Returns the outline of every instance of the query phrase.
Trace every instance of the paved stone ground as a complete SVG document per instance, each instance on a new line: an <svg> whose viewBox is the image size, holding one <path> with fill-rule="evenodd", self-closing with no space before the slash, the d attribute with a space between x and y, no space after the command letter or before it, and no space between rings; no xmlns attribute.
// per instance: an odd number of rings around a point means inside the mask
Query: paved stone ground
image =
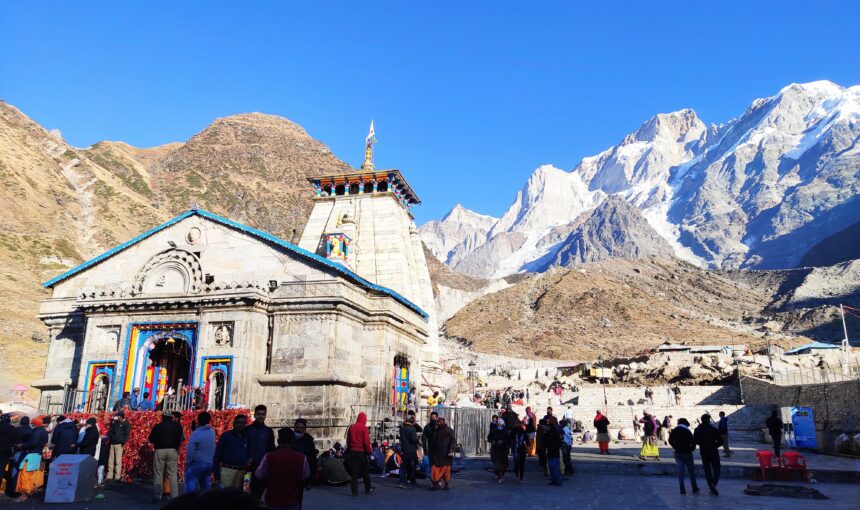
<svg viewBox="0 0 860 510"><path fill-rule="evenodd" d="M548 486L534 459L528 460L525 484L519 484L511 476L499 485L490 472L476 467L467 469L453 477L451 491L430 491L427 480L421 480L422 487L415 489L398 489L396 480L374 477L373 482L377 489L372 496L351 497L348 487L317 487L307 493L303 510L331 510L335 508L366 509L407 506L411 508L458 509L483 508L487 509L504 508L552 510L577 508L614 509L728 509L832 510L855 509L860 498L860 484L841 483L801 484L818 489L831 499L825 500L812 500L744 495L743 490L751 480L725 479L720 482L720 497L713 497L705 492L695 495L682 496L678 493L677 480L670 476L604 475L580 472L559 487ZM105 510L123 508L131 510L156 509L157 505L149 503L150 488L134 485L122 485L102 492L103 498L80 504L63 505L58 508ZM9 507L24 509L45 509L59 506L41 503L38 498ZM700 471L700 484L705 486Z"/></svg>
<svg viewBox="0 0 860 510"><path fill-rule="evenodd" d="M642 462L638 457L641 444L633 441L613 442L610 446L610 455L599 455L597 443L575 444L572 453L573 459L581 461L598 461L607 463L616 462ZM853 471L857 470L857 459L852 458L818 454L813 452L802 451L802 455L806 458L809 470L813 473L817 470L830 470ZM754 454L759 450L772 450L772 445L760 443L741 443L730 446L733 453L730 458L721 457L721 463L725 466L739 465L758 466L758 461ZM671 448L667 446L660 446L661 457L659 463L674 466L674 461ZM696 461L700 465L699 454L695 453ZM649 463L655 463L659 461L650 460Z"/></svg>

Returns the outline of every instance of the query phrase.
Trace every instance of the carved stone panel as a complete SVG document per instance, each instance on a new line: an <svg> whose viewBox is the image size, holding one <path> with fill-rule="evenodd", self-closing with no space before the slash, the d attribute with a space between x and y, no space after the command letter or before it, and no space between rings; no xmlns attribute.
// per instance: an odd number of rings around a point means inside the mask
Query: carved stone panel
<svg viewBox="0 0 860 510"><path fill-rule="evenodd" d="M235 323L231 321L232 322L218 322L212 323L212 343L216 346L221 346L232 347L235 328Z"/></svg>

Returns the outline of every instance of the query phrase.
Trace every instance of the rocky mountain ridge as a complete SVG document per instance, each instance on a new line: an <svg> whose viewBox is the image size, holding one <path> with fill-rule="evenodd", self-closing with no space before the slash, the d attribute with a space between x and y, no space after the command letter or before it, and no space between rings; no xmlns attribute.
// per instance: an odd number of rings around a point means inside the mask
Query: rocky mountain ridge
<svg viewBox="0 0 860 510"><path fill-rule="evenodd" d="M581 161L570 173L548 165L537 168L504 214L481 241L470 240L471 252L461 250L456 261L447 261L454 269L474 275L503 276L523 271L543 271L561 260L555 256L565 248L565 240L585 215L610 195L618 196L639 209L652 228L672 247L675 256L702 266L730 268L787 268L797 266L816 244L860 221L860 86L845 88L827 81L788 85L772 97L756 100L737 118L720 125L707 125L690 109L653 116L614 147ZM421 227L422 239L432 244L433 230ZM833 257L832 248L827 262L849 259L851 254Z"/></svg>

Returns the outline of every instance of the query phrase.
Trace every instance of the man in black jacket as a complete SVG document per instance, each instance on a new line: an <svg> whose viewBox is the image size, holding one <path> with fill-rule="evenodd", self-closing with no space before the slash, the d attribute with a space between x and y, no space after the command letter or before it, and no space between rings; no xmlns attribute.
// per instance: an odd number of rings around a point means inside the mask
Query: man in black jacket
<svg viewBox="0 0 860 510"><path fill-rule="evenodd" d="M773 410L771 416L766 421L766 426L772 439L774 447L774 452L777 457L780 457L781 446L783 427L783 423L778 414L778 410Z"/></svg>
<svg viewBox="0 0 860 510"><path fill-rule="evenodd" d="M178 451L185 438L182 425L174 420L169 411L164 411L161 422L153 427L149 436L149 442L153 444L154 451L153 460L153 501L158 502L162 499L165 470L169 481L171 498L176 498L178 494L178 480L177 476L178 462Z"/></svg>
<svg viewBox="0 0 860 510"><path fill-rule="evenodd" d="M109 428L109 441L110 445L108 466L107 471L107 480L112 481L120 481L122 477L122 461L124 444L127 442L130 435L130 424L125 418L124 411L120 410L114 416Z"/></svg>
<svg viewBox="0 0 860 510"><path fill-rule="evenodd" d="M76 445L78 433L75 423L64 416L60 415L57 419L57 424L51 435L51 441L53 448L51 459L55 459L61 455L74 453Z"/></svg>
<svg viewBox="0 0 860 510"><path fill-rule="evenodd" d="M318 455L318 451L315 446L315 442L313 436L307 432L307 419L299 418L295 420L293 429L294 437L294 442L293 449L305 455L307 459L310 471L310 475L306 481L306 485L313 483L317 475Z"/></svg>
<svg viewBox="0 0 860 510"><path fill-rule="evenodd" d="M721 467L719 455L719 448L722 444L722 439L717 428L713 426L710 414L704 414L701 418L701 423L696 428L694 432L694 442L699 448L706 480L712 495L719 496L717 488L721 473Z"/></svg>
<svg viewBox="0 0 860 510"><path fill-rule="evenodd" d="M96 418L91 417L86 420L83 437L77 445L78 453L88 455L95 457L100 437Z"/></svg>
<svg viewBox="0 0 860 510"><path fill-rule="evenodd" d="M11 416L8 414L3 414L0 418L0 467L6 480L6 494L11 496L15 493L12 489L12 482L11 478L7 477L6 469L14 453L14 446L17 441L17 431L11 424Z"/></svg>
<svg viewBox="0 0 860 510"><path fill-rule="evenodd" d="M248 439L248 448L251 465L250 463L251 481L250 492L256 499L262 499L263 493L265 489L265 481L256 477L255 472L257 468L266 454L275 450L275 439L273 430L266 425L267 409L265 405L260 404L255 407L254 412L254 420L252 424L244 429Z"/></svg>
<svg viewBox="0 0 860 510"><path fill-rule="evenodd" d="M405 488L407 484L417 487L416 473L417 461L418 436L412 418L407 418L403 423L399 430L401 453L401 464L399 470L400 484L400 488Z"/></svg>
<svg viewBox="0 0 860 510"><path fill-rule="evenodd" d="M677 426L673 428L669 436L669 443L674 449L674 455L677 467L680 490L681 495L686 495L685 484L685 469L688 471L693 492L698 494L699 490L696 480L693 453L696 447L693 435L689 428L689 421L685 418L679 418Z"/></svg>

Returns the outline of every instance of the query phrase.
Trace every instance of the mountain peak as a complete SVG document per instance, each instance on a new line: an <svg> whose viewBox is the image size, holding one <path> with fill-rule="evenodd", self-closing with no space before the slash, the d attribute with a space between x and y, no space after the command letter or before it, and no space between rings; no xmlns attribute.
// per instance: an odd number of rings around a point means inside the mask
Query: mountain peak
<svg viewBox="0 0 860 510"><path fill-rule="evenodd" d="M447 223L453 222L462 223L494 223L498 219L491 216L478 213L467 208L458 202L442 219L441 221Z"/></svg>
<svg viewBox="0 0 860 510"><path fill-rule="evenodd" d="M638 142L652 142L658 139L666 139L681 142L690 139L698 138L706 128L693 109L684 109L673 112L657 114L644 123L633 133L624 139L623 144L628 144Z"/></svg>
<svg viewBox="0 0 860 510"><path fill-rule="evenodd" d="M833 82L826 80L819 80L805 83L792 83L782 88L776 96L780 96L792 93L831 95L837 95L843 92L845 88Z"/></svg>
<svg viewBox="0 0 860 510"><path fill-rule="evenodd" d="M240 141L244 143L252 143L275 137L286 137L294 139L301 139L312 140L312 138L302 126L281 116L256 112L250 112L231 115L217 118L207 127L189 140L202 139L219 139L225 142L232 141Z"/></svg>

